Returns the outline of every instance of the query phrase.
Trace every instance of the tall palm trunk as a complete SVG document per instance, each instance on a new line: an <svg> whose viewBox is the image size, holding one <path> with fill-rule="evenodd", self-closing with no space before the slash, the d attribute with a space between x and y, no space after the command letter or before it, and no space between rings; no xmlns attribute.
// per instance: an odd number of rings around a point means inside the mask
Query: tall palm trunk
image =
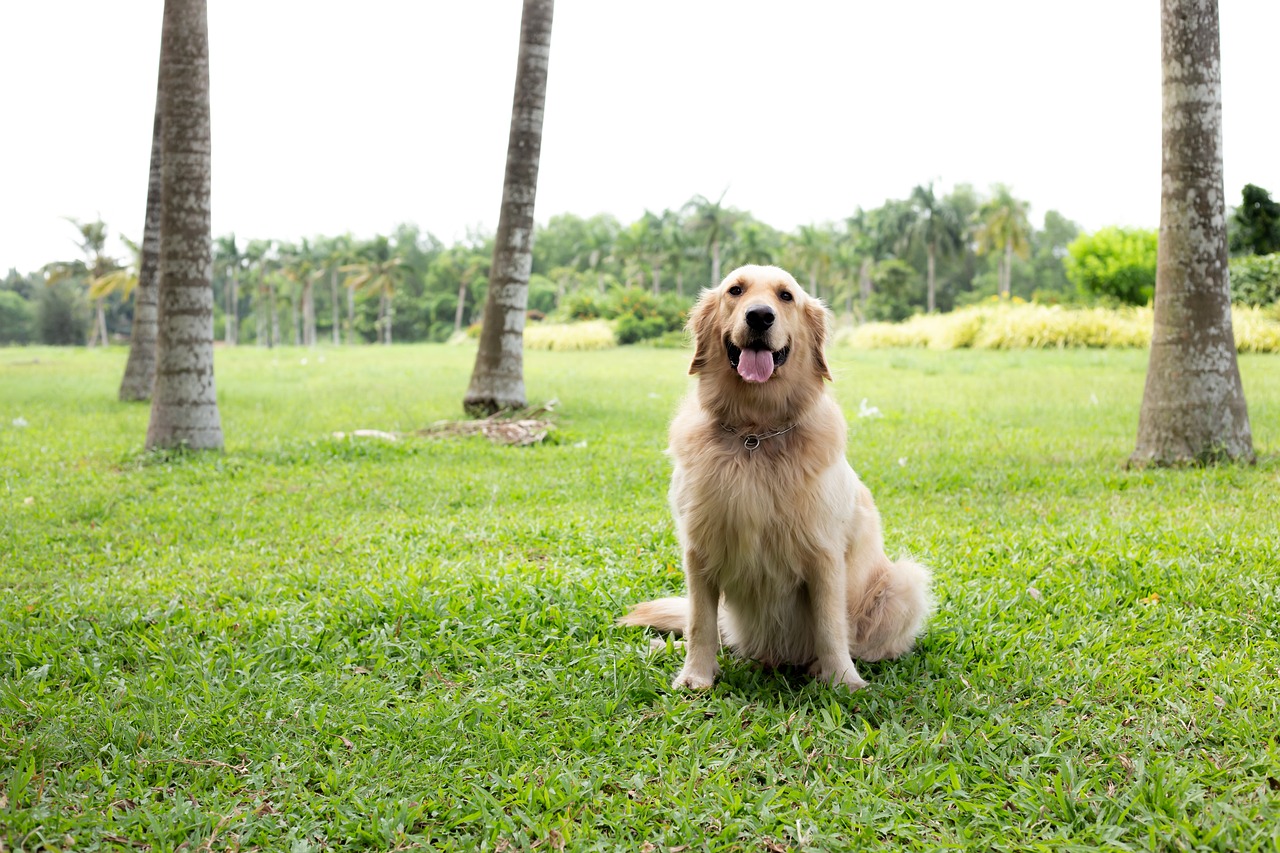
<svg viewBox="0 0 1280 853"><path fill-rule="evenodd" d="M163 17L160 83L162 95L162 203L156 377L146 443L148 449L184 446L194 449L222 449L223 439L214 381L213 344L212 240L210 226L210 184L211 168L207 10L205 0L166 0Z"/></svg>
<svg viewBox="0 0 1280 853"><path fill-rule="evenodd" d="M150 399L155 378L156 363L157 310L161 217L162 161L162 97L158 73L149 174L137 284L133 296L134 310L129 355L118 395L120 401L144 401Z"/></svg>
<svg viewBox="0 0 1280 853"><path fill-rule="evenodd" d="M280 331L280 315L277 297L277 289L274 282L268 283L268 301L270 325L270 346L273 347L282 343Z"/></svg>
<svg viewBox="0 0 1280 853"><path fill-rule="evenodd" d="M927 313L931 314L935 312L936 308L936 280L935 276L936 266L936 249L934 243L928 243L927 248Z"/></svg>
<svg viewBox="0 0 1280 853"><path fill-rule="evenodd" d="M1011 275L1013 255L1013 241L1010 236L1005 242L1002 277L1000 285L1001 291L1001 296L1007 299L1011 294Z"/></svg>
<svg viewBox="0 0 1280 853"><path fill-rule="evenodd" d="M236 346L238 342L238 312L239 300L237 267L233 266L228 269L226 287L225 334L225 342L230 346Z"/></svg>
<svg viewBox="0 0 1280 853"><path fill-rule="evenodd" d="M341 303L339 298L338 277L338 270L336 266L330 270L330 283L332 310L332 343L336 346L341 344L340 332L341 328Z"/></svg>
<svg viewBox="0 0 1280 853"><path fill-rule="evenodd" d="M720 246L719 237L717 236L711 240L712 276L711 287L714 288L720 284L721 280L721 269Z"/></svg>
<svg viewBox="0 0 1280 853"><path fill-rule="evenodd" d="M255 331L256 343L258 347L270 347L271 343L270 339L266 305L266 283L260 280L257 290L257 297L254 307Z"/></svg>
<svg viewBox="0 0 1280 853"><path fill-rule="evenodd" d="M303 281L302 302L302 341L304 346L311 347L316 346L316 323L313 281L308 275Z"/></svg>
<svg viewBox="0 0 1280 853"><path fill-rule="evenodd" d="M346 304L347 302L347 341L348 345L354 345L356 332L355 327L355 298L354 289L349 287L347 291Z"/></svg>
<svg viewBox="0 0 1280 853"><path fill-rule="evenodd" d="M465 276L460 277L455 314L455 320L454 333L461 331L464 316L466 295L467 295L467 281Z"/></svg>
<svg viewBox="0 0 1280 853"><path fill-rule="evenodd" d="M553 0L524 0L521 24L521 36L501 208L491 268L491 282L485 306L480 343L470 384L464 398L464 408L473 415L491 414L503 409L525 407L526 397L523 376L523 335L532 257L533 225L553 13Z"/></svg>
<svg viewBox="0 0 1280 853"><path fill-rule="evenodd" d="M105 317L104 304L104 299L100 297L94 300L94 328L88 344L91 347L95 345L104 346L108 345L108 335Z"/></svg>
<svg viewBox="0 0 1280 853"><path fill-rule="evenodd" d="M1217 0L1163 0L1161 7L1161 40L1163 110L1161 215L1154 308L1154 329L1135 451L1129 461L1136 465L1172 465L1233 460L1252 462L1254 457L1248 414L1237 361L1230 310L1222 164L1222 123Z"/></svg>

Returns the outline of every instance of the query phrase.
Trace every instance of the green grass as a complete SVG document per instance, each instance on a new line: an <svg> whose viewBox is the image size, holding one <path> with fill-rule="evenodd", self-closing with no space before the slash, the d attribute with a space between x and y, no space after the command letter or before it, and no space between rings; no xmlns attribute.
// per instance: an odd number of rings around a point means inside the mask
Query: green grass
<svg viewBox="0 0 1280 853"><path fill-rule="evenodd" d="M1280 850L1280 358L1241 356L1259 464L1246 470L1128 471L1147 356L1136 352L835 351L836 393L850 418L849 457L881 505L890 552L910 551L935 567L939 612L917 652L903 660L860 667L872 685L855 696L733 660L709 696L672 695L678 652L648 654L644 635L611 625L627 603L680 589L679 554L666 506L665 426L687 383L683 351L626 347L597 353L529 352L526 377L534 401L559 398L557 440L537 448L500 448L479 439L378 441L333 438L360 428L406 431L458 414L473 348L418 347L218 352L217 379L227 446L225 455L141 454L148 410L113 401L125 353L38 349L0 350L0 849L317 849L566 850L1113 849ZM884 417L856 417L863 397Z"/></svg>

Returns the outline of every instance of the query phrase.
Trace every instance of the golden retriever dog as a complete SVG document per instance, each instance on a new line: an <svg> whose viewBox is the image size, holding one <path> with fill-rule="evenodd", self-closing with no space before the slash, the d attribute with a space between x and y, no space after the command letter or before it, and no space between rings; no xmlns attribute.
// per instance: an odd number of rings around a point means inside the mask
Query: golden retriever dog
<svg viewBox="0 0 1280 853"><path fill-rule="evenodd" d="M731 272L717 288L703 292L689 319L696 349L689 372L698 376L697 388L683 401L670 428L668 452L675 462L669 497L683 551L687 598L665 598L636 605L619 623L685 634L686 659L673 688L710 689L719 671L717 657L722 641L737 655L766 665L804 665L817 679L856 690L866 685L853 663L898 657L912 648L930 610L930 572L912 560L891 561L885 556L879 515L871 496L845 458L847 423L823 381L831 379L824 353L829 311L783 270L772 266L745 266Z"/></svg>

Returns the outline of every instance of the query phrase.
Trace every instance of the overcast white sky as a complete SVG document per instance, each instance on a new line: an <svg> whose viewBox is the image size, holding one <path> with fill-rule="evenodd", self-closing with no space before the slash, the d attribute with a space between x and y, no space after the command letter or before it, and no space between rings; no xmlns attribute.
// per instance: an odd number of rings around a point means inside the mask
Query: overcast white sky
<svg viewBox="0 0 1280 853"><path fill-rule="evenodd" d="M1158 224L1160 174L1159 5L1155 0L1079 0L1070 4L1004 0L791 0L785 3L736 0L560 0L556 5L537 215L612 213L627 223L648 208L678 207L695 194L717 197L781 229L844 216L907 194L916 182L1008 184L1031 204L1034 223L1053 208L1087 227ZM474 226L496 229L521 12L519 0L346 0L210 0L214 234L286 239L348 231L363 238L411 221L450 243ZM75 256L72 227L60 217L103 218L112 231L139 237L145 200L162 0L6 0L0 4L0 273ZM1274 68L1280 1L1221 0L1225 175L1229 203L1249 181L1280 193L1280 136Z"/></svg>

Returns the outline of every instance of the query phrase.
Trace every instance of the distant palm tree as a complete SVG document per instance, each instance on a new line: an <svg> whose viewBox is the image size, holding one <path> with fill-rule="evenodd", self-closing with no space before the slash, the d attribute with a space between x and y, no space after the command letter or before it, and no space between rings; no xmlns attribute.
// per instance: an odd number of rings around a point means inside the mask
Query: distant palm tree
<svg viewBox="0 0 1280 853"><path fill-rule="evenodd" d="M344 285L352 291L360 291L377 294L379 298L378 317L376 324L377 338L381 344L388 345L392 344L392 328L394 317L393 300L400 280L406 270L402 258L392 255L386 238L379 238L369 249L369 256L364 260L344 265L339 269L347 275Z"/></svg>
<svg viewBox="0 0 1280 853"><path fill-rule="evenodd" d="M234 233L216 239L214 250L216 266L222 268L224 279L224 340L227 345L234 346L238 344L239 332L239 281L241 269L247 257L239 251Z"/></svg>
<svg viewBox="0 0 1280 853"><path fill-rule="evenodd" d="M909 229L912 238L925 247L927 264L926 276L927 296L927 313L933 313L936 309L936 261L939 256L949 256L959 249L963 236L964 227L955 208L944 199L936 196L931 183L926 186L918 185L913 188L910 199L914 212L914 219Z"/></svg>
<svg viewBox="0 0 1280 853"><path fill-rule="evenodd" d="M489 285L476 360L462 405L472 415L489 415L505 409L525 407L526 398L523 374L523 336L532 258L533 221L541 147L554 0L524 0L517 69L498 229L495 239Z"/></svg>
<svg viewBox="0 0 1280 853"><path fill-rule="evenodd" d="M1007 186L1000 184L994 188L993 197L982 204L977 213L977 226L974 234L979 255L994 250L1003 252L999 276L999 294L1008 299L1011 289L1012 260L1015 255L1025 258L1029 255L1031 227L1028 218L1028 204L1014 198Z"/></svg>
<svg viewBox="0 0 1280 853"><path fill-rule="evenodd" d="M158 332L158 290L161 217L162 161L162 96L158 74L147 192L142 239L137 269L137 285L133 299L133 313L129 354L118 394L121 402L150 400L154 383L156 367L156 340Z"/></svg>
<svg viewBox="0 0 1280 853"><path fill-rule="evenodd" d="M808 292L820 297L819 282L829 274L834 255L834 234L831 228L812 224L801 226L792 241L792 250L796 263L808 279Z"/></svg>
<svg viewBox="0 0 1280 853"><path fill-rule="evenodd" d="M106 253L107 227L101 220L82 222L74 218L67 217L80 234L77 244L84 256L83 260L53 262L45 266L46 280L50 286L69 278L79 278L89 290L89 295L94 307L94 318L87 345L91 347L109 343L103 301L105 294L94 296L93 284L119 268L118 262Z"/></svg>
<svg viewBox="0 0 1280 853"><path fill-rule="evenodd" d="M297 288L299 299L292 301L294 314L301 308L301 326L300 335L295 325L295 342L312 348L316 343L316 322L314 300L314 284L325 272L317 263L309 242L305 237L297 247L292 246L282 253L282 270L285 277Z"/></svg>
<svg viewBox="0 0 1280 853"><path fill-rule="evenodd" d="M148 449L183 447L194 449L222 449L223 439L214 383L213 342L212 243L210 225L211 134L210 130L207 8L205 0L165 0L160 65L162 145L161 231L156 376L146 443Z"/></svg>
<svg viewBox="0 0 1280 853"><path fill-rule="evenodd" d="M740 263L770 265L776 262L776 242L770 228L762 223L752 220L743 223L737 230L734 249L735 257Z"/></svg>
<svg viewBox="0 0 1280 853"><path fill-rule="evenodd" d="M685 205L688 226L702 238L711 261L711 288L717 286L721 279L721 248L723 243L731 234L733 226L739 217L737 212L723 206L723 200L728 191L727 188L714 203L702 195L697 195Z"/></svg>

